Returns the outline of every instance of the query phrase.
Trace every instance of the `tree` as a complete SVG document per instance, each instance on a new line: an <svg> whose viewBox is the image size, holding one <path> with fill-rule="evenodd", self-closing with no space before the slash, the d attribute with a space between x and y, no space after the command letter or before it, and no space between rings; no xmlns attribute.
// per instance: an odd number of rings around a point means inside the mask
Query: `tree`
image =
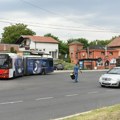
<svg viewBox="0 0 120 120"><path fill-rule="evenodd" d="M69 56L68 55L69 53L69 49L68 44L60 40L59 39L59 38L55 36L50 33L43 35L46 37L51 37L58 41L59 43L59 54L60 54L59 58L61 59L65 59L65 55Z"/></svg>
<svg viewBox="0 0 120 120"><path fill-rule="evenodd" d="M28 26L20 23L18 24L17 24L6 27L3 28L4 32L2 33L2 37L1 42L3 43L7 43L14 44L17 39L22 35L35 35L36 33L30 29L26 27Z"/></svg>
<svg viewBox="0 0 120 120"><path fill-rule="evenodd" d="M15 47L11 47L10 50L11 53L17 53L17 51L13 48Z"/></svg>
<svg viewBox="0 0 120 120"><path fill-rule="evenodd" d="M50 33L48 33L43 36L45 37L51 37L58 41L59 41L58 37L55 36Z"/></svg>
<svg viewBox="0 0 120 120"><path fill-rule="evenodd" d="M100 45L105 46L111 42L111 40L95 40L89 43L91 45L89 46Z"/></svg>
<svg viewBox="0 0 120 120"><path fill-rule="evenodd" d="M77 41L83 44L83 48L87 48L89 46L88 41L87 39L83 38L80 38L76 39L70 39L68 40L68 44L69 44L74 41Z"/></svg>

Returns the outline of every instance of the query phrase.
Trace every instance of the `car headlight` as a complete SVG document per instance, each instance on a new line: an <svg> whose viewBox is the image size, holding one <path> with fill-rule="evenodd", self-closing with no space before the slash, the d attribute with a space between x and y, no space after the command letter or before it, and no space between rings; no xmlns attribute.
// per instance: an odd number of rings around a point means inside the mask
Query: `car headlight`
<svg viewBox="0 0 120 120"><path fill-rule="evenodd" d="M102 77L102 80L109 81L113 80L111 79L113 78L108 78Z"/></svg>

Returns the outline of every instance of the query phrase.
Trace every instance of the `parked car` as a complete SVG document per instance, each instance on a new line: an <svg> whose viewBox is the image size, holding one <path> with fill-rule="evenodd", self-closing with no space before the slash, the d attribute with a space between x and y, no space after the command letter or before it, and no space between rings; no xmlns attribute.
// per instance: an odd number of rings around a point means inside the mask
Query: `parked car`
<svg viewBox="0 0 120 120"><path fill-rule="evenodd" d="M54 70L64 70L64 65L61 63L57 63L59 64L54 64Z"/></svg>
<svg viewBox="0 0 120 120"><path fill-rule="evenodd" d="M99 82L102 87L107 86L109 86L120 87L120 67L115 67L111 69L106 73L100 76L102 77L99 78Z"/></svg>

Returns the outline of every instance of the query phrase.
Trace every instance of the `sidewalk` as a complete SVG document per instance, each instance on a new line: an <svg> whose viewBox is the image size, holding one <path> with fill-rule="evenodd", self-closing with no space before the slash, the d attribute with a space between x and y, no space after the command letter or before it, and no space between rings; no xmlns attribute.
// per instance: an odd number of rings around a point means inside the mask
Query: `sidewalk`
<svg viewBox="0 0 120 120"><path fill-rule="evenodd" d="M104 69L100 70L82 70L82 72L88 72L101 71L106 71L106 72L110 69ZM73 72L73 70L54 70L55 73L64 72Z"/></svg>

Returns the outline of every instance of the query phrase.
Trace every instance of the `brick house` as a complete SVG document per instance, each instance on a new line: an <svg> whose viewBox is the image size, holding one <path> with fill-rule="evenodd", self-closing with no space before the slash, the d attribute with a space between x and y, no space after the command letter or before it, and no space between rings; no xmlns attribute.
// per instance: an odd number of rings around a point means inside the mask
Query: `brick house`
<svg viewBox="0 0 120 120"><path fill-rule="evenodd" d="M58 51L59 53L58 44L59 42L51 37L36 36L28 35L23 35L16 41L17 42L15 43L20 45L19 50L24 52L29 51L34 51L34 50L38 51L42 53L49 54L54 58L57 59L58 57Z"/></svg>
<svg viewBox="0 0 120 120"><path fill-rule="evenodd" d="M110 42L107 46L110 48L111 48L115 49L119 51L118 54L119 57L120 55L120 36L118 37L117 37Z"/></svg>
<svg viewBox="0 0 120 120"><path fill-rule="evenodd" d="M83 45L79 42L73 42L69 44L69 54L71 61L71 63L75 63L73 64L79 63L81 68L84 69L98 69L111 68L115 66L116 64L116 58L118 58L118 55L119 51L117 49L109 48L106 46L107 47L101 46L90 46L89 48L85 49L83 49Z"/></svg>

